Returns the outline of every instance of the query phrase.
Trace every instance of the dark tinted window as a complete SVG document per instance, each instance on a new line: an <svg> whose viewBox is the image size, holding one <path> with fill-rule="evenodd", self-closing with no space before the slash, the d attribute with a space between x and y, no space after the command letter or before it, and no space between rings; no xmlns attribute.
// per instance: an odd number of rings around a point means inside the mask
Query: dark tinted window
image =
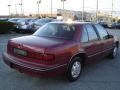
<svg viewBox="0 0 120 90"><path fill-rule="evenodd" d="M83 27L82 38L81 37L81 42L88 42L88 35L87 31L85 27Z"/></svg>
<svg viewBox="0 0 120 90"><path fill-rule="evenodd" d="M73 38L76 30L76 26L75 25L63 24L53 23L49 23L43 26L38 30L36 30L38 31L34 33L34 35L44 37L53 37L58 38L71 39Z"/></svg>
<svg viewBox="0 0 120 90"><path fill-rule="evenodd" d="M34 23L37 25L43 25L47 23L52 21L54 19L41 19L37 21Z"/></svg>
<svg viewBox="0 0 120 90"><path fill-rule="evenodd" d="M106 38L108 34L107 32L101 25L97 24L95 26L99 34L101 39L106 39Z"/></svg>
<svg viewBox="0 0 120 90"><path fill-rule="evenodd" d="M93 25L86 25L87 33L88 31L89 40L91 41L95 40L99 40L98 39L97 35L93 27L91 26Z"/></svg>

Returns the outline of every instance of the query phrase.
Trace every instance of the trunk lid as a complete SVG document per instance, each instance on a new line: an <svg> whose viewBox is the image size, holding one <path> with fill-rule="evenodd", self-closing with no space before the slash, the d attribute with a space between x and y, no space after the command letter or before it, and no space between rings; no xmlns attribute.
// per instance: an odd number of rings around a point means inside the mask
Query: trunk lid
<svg viewBox="0 0 120 90"><path fill-rule="evenodd" d="M65 43L65 40L56 39L52 38L39 37L35 36L26 36L22 37L16 38L9 40L8 45L8 50L7 48L8 53L12 55L21 59L22 60L29 60L29 62L42 63L49 63L43 60L42 59L44 53L45 55L45 49L48 48L49 48L60 45Z"/></svg>

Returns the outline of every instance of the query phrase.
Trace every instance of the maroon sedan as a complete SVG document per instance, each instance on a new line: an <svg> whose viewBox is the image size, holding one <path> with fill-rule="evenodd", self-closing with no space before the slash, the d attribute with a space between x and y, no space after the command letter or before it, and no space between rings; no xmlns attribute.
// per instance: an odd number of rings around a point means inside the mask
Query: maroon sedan
<svg viewBox="0 0 120 90"><path fill-rule="evenodd" d="M109 34L103 27L98 24L89 23L83 22L74 22L70 23L62 22L52 22L47 24L42 27L36 32L33 35L16 38L14 38L8 41L7 50L8 51L3 54L3 59L6 64L15 69L19 71L30 75L41 76L53 76L61 74L65 74L67 77L69 81L73 81L77 80L81 73L82 67L86 62L92 60L96 59L97 60L109 55L111 58L115 58L117 54L118 46L119 48L119 43L117 38Z"/></svg>

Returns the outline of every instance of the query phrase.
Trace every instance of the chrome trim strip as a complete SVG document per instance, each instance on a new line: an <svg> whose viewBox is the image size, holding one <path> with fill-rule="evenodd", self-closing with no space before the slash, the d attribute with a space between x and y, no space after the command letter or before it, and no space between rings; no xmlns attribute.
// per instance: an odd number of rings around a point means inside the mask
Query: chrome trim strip
<svg viewBox="0 0 120 90"><path fill-rule="evenodd" d="M14 64L18 65L22 67L27 68L38 71L47 71L52 70L57 68L66 66L68 64L59 65L58 67L56 64L56 66L45 69L46 68L39 69L41 68L34 68L19 62L16 62L9 57L5 52L4 54L3 54L5 58L7 58L8 61L13 63Z"/></svg>
<svg viewBox="0 0 120 90"><path fill-rule="evenodd" d="M97 53L89 56L87 57L89 58L102 53L112 49L113 48L108 48L110 49L107 49L103 51Z"/></svg>

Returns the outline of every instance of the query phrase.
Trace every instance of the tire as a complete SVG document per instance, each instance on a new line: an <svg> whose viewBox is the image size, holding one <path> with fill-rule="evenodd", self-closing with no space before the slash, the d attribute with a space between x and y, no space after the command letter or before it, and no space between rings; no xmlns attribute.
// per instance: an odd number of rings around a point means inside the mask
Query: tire
<svg viewBox="0 0 120 90"><path fill-rule="evenodd" d="M67 79L71 82L76 81L79 77L81 73L82 69L82 61L80 57L77 57L73 58L68 67L67 74Z"/></svg>
<svg viewBox="0 0 120 90"><path fill-rule="evenodd" d="M22 31L18 29L17 28L16 33L20 33Z"/></svg>
<svg viewBox="0 0 120 90"><path fill-rule="evenodd" d="M110 58L114 59L115 58L116 58L118 51L118 49L117 44L113 49L110 55Z"/></svg>

